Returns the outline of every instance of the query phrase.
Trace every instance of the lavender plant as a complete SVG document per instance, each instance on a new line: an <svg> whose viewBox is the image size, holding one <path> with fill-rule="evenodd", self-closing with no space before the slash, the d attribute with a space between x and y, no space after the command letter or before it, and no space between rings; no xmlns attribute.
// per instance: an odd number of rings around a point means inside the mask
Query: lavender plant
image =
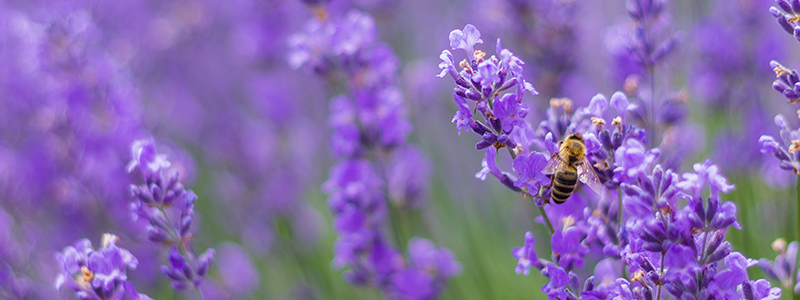
<svg viewBox="0 0 800 300"><path fill-rule="evenodd" d="M491 173L511 190L534 199L550 232L551 261L536 254L533 234L526 232L524 246L511 250L518 262L515 272L527 275L532 265L551 281L540 289L551 299L607 299L612 298L661 299L663 290L680 299L776 299L780 297L780 288L773 288L763 279L755 281L749 279L746 269L756 263L733 251L724 238L729 225L738 228L735 203L721 201L720 194L730 192L734 188L710 161L694 164L694 171L679 176L677 172L654 165L660 153L658 148L647 149L644 145L646 132L627 122L630 104L624 94L618 92L612 96L610 104L618 114L611 122L613 133L607 129L605 118L609 103L602 95L595 96L587 107L573 108L569 99L553 99L546 118L535 131L525 120L528 106L522 103L523 89L534 91L518 74L522 63L498 43L497 50L501 58L489 57L473 47L482 42L477 28L468 24L464 29L451 31L450 42L453 49L465 49L467 56L456 69L452 53L448 50L442 51L439 78L449 74L457 84L452 94L459 109L452 121L459 129L471 130L482 137L476 148L487 149L482 171L475 176L483 180ZM548 156L531 150L532 146L553 154L557 151L556 139L571 131L584 135L587 154L606 189L599 199L573 200L561 206L572 206L564 210L555 207L545 211L551 179L542 172ZM505 147L513 160L512 172L503 172L496 161L498 150ZM603 282L597 283L594 276L584 276L585 284L580 284L586 260L604 258L591 273L602 276ZM615 206L609 196L614 190L620 195ZM502 91L516 86L516 92L500 95ZM467 99L475 102L474 109L467 104ZM474 117L479 111L482 121ZM650 6L655 13L661 8Z"/></svg>
<svg viewBox="0 0 800 300"><path fill-rule="evenodd" d="M318 18L308 21L305 32L291 36L289 42L293 49L288 61L295 67L303 66L332 81L341 81L350 95L337 95L330 101L331 151L340 160L332 169L323 189L329 196L328 205L334 217L334 227L339 235L334 247L335 256L332 264L338 268L347 268L343 275L350 284L375 287L388 299L435 299L441 294L449 278L460 273L461 268L451 251L428 240L416 237L409 240L406 260L397 248L405 243L401 227L406 217L404 213L424 205L425 174L429 165L414 147L407 144L407 136L412 128L406 116L402 95L396 85L395 73L399 62L389 46L378 42L374 21L370 15L354 10L349 11L342 19L319 18L328 14L318 12L324 7L316 6ZM388 222L393 230L388 237L384 227ZM390 235L394 237L395 245L392 244Z"/></svg>
<svg viewBox="0 0 800 300"><path fill-rule="evenodd" d="M135 200L130 206L135 220L142 220L147 222L147 239L152 242L164 246L170 247L168 256L170 265L161 266L161 271L172 281L171 286L176 290L196 289L202 299L199 288L207 275L216 250L210 248L198 256L195 255L190 243L193 237L192 232L192 223L194 216L194 203L198 198L192 190L186 190L181 182L178 171L169 168L170 164L165 154L157 154L153 139L134 141L131 149L133 158L127 166L129 173L137 169L142 176L143 183L130 186L131 195Z"/></svg>

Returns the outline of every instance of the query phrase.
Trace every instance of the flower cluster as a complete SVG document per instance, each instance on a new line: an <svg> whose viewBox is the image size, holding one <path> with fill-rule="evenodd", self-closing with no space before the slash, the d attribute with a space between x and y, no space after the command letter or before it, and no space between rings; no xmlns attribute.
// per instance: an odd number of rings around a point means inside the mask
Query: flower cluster
<svg viewBox="0 0 800 300"><path fill-rule="evenodd" d="M128 172L139 171L143 178L143 184L130 186L131 195L136 200L130 204L132 213L135 220L142 220L147 222L147 239L158 244L172 247L169 253L169 259L170 265L161 267L162 272L172 280L172 287L177 290L184 290L188 288L196 288L201 285L207 274L215 253L214 249L209 248L202 254L196 257L193 253L189 243L192 239L192 223L194 216L194 203L198 198L192 190L186 190L180 180L179 171L169 168L171 164L165 154L157 154L153 139L137 140L132 145L132 158L127 168Z"/></svg>
<svg viewBox="0 0 800 300"><path fill-rule="evenodd" d="M78 240L71 246L65 247L62 252L55 254L61 270L56 279L55 286L58 290L65 286L73 290L78 298L84 300L109 299L132 300L153 300L146 295L137 293L133 285L128 279L126 273L127 268L136 269L138 261L129 251L116 245L120 238L112 234L104 234L102 240L102 247L96 250L92 246L91 242L87 239Z"/></svg>
<svg viewBox="0 0 800 300"><path fill-rule="evenodd" d="M780 142L773 137L768 135L763 135L759 138L758 142L761 152L765 154L773 154L780 162L780 168L786 170L791 171L796 174L800 174L797 167L800 166L800 154L797 153L800 149L800 131L790 129L788 122L783 115L779 114L774 117L775 124L780 128Z"/></svg>
<svg viewBox="0 0 800 300"><path fill-rule="evenodd" d="M772 87L786 98L787 98L789 103L795 103L800 102L800 77L795 70L788 69L778 62L774 60L770 62L770 66L776 74L777 78L773 83Z"/></svg>
<svg viewBox="0 0 800 300"><path fill-rule="evenodd" d="M657 46L653 31L653 27L656 25L664 10L666 0L627 0L627 14L635 21L635 25L628 48L629 56L636 62L648 69L653 67L674 51L681 38L676 35L662 42Z"/></svg>
<svg viewBox="0 0 800 300"><path fill-rule="evenodd" d="M341 160L330 170L330 176L323 189L329 196L329 207L334 216L334 227L339 235L334 247L334 266L347 269L344 274L346 280L352 284L377 287L388 299L434 299L440 294L449 278L460 273L460 267L449 249L436 247L431 241L414 237L408 244L407 260L394 246L401 246L405 237L395 230L388 237L383 228L388 221L394 230L405 217L402 213L424 205L429 164L416 148L406 144L406 137L411 130L402 96L395 82L398 60L389 46L378 42L374 21L370 15L353 10L340 19L314 19L308 22L305 32L294 35L288 40L293 49L288 61L295 67L306 66L332 81L339 80L345 83L350 94L335 96L330 102L330 123L334 131L331 141L331 151ZM392 234L398 245L393 246L390 241Z"/></svg>
<svg viewBox="0 0 800 300"><path fill-rule="evenodd" d="M543 154L529 151L533 138L531 126L525 119L530 108L522 101L526 91L534 94L538 94L531 84L525 81L522 71L523 62L507 49L502 48L499 38L496 45L497 56L486 57L486 53L480 50L475 50L475 45L483 42L480 38L480 33L472 24L467 24L463 30L454 30L449 34L450 44L453 50L460 49L466 52L467 58L462 60L458 65L461 70L457 69L453 54L448 50L443 50L440 56L442 61L439 65L441 72L438 77L450 76L456 83L453 94L458 110L452 120L456 125L460 135L461 130L471 131L480 136L481 140L476 145L476 149L486 151L486 157L482 163L484 168L475 176L485 180L490 173L511 190L519 192L523 189L528 193L537 194L539 187L549 185L550 180L541 173L548 158ZM514 158L514 167L519 176L501 171L496 162L497 151L506 147Z"/></svg>
<svg viewBox="0 0 800 300"><path fill-rule="evenodd" d="M778 254L773 261L763 258L759 260L758 265L764 272L768 278L780 282L782 287L787 290L794 290L796 294L799 288L800 290L800 283L792 282L791 270L795 270L796 262L796 257L798 249L798 245L795 240L787 245L785 240L779 238L772 243L772 247Z"/></svg>
<svg viewBox="0 0 800 300"><path fill-rule="evenodd" d="M770 14L774 17L783 30L792 35L800 42L800 25L798 25L798 20L800 20L800 1L794 0L775 0L779 7L772 6L769 10Z"/></svg>
<svg viewBox="0 0 800 300"><path fill-rule="evenodd" d="M516 75L522 63L497 43L501 59L489 58L474 46L481 42L479 31L469 24L462 30L454 30L450 35L451 47L467 51L467 58L459 64L461 71L456 70L452 54L448 50L442 51L439 78L449 74L457 84L453 96L459 108L453 120L459 130L473 131L483 137L475 148L486 149L483 170L475 176L484 180L490 173L512 190L536 197L536 204L541 206L551 179L543 173L547 155L530 151L535 147L553 154L559 150L555 138L574 132L582 134L591 167L606 186L599 199L573 194L569 204L557 207L548 206L542 219L549 225L551 253L549 261L535 252L533 233L526 233L524 245L511 251L518 261L515 272L527 275L532 265L550 280L541 290L551 299L609 299L614 298L661 299L662 289L681 299L733 298L738 299L774 299L780 295L780 289L771 287L766 280L750 280L745 270L756 262L732 250L724 235L730 226L741 228L736 220L736 204L722 201L720 194L732 191L733 187L710 161L694 164L694 171L680 175L672 169L670 160L667 168L657 165L661 149L646 147L645 131L628 122L628 113L636 114L638 106L629 102L622 92L613 93L610 103L601 93L592 98L588 107L573 108L570 99L553 99L544 119L535 130L526 121L514 118L527 115L528 106L520 102L526 82ZM643 23L658 16L662 9L660 1L632 1L629 13ZM594 269L594 275L602 277L599 285L591 275L581 287L577 270L584 269L586 259L604 258ZM685 108L675 104L658 122L669 126L684 118ZM506 147L513 158L513 174L501 171L496 159L499 150ZM650 52L640 60L650 68L673 47L667 44L661 54ZM606 196L610 190L617 190L620 197L616 204ZM516 92L500 95L502 91L516 86ZM687 199L688 204L681 206L679 198ZM503 64L504 58L516 63ZM605 121L612 117L610 128ZM474 118L479 111L482 119ZM653 48L644 43L641 48ZM474 108L467 101L475 101Z"/></svg>

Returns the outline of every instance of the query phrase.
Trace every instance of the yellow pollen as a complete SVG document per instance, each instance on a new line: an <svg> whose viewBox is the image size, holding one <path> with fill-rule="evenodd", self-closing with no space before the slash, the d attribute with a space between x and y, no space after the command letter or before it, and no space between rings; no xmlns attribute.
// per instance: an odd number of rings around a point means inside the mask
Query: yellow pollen
<svg viewBox="0 0 800 300"><path fill-rule="evenodd" d="M620 126L622 121L621 122L621 118L618 116L619 117L615 117L612 121L612 126Z"/></svg>
<svg viewBox="0 0 800 300"><path fill-rule="evenodd" d="M637 281L641 281L642 285L643 284L645 283L644 278L645 273L641 270L640 270L635 273L633 278L630 280L634 282Z"/></svg>
<svg viewBox="0 0 800 300"><path fill-rule="evenodd" d="M793 17L788 19L787 22L792 23L798 23L799 20L800 22L800 16L796 15Z"/></svg>
<svg viewBox="0 0 800 300"><path fill-rule="evenodd" d="M476 61L480 61L485 57L486 53L480 50L475 50L474 55Z"/></svg>
<svg viewBox="0 0 800 300"><path fill-rule="evenodd" d="M86 267L87 266L82 266L81 268L82 278L81 278L83 282L90 282L93 278L94 277L93 272Z"/></svg>
<svg viewBox="0 0 800 300"><path fill-rule="evenodd" d="M469 71L471 70L469 62L465 59L463 59L459 64L460 67L465 70Z"/></svg>
<svg viewBox="0 0 800 300"><path fill-rule="evenodd" d="M791 146L790 144L789 151L790 153L794 153L800 150L800 141L796 140L793 140Z"/></svg>
<svg viewBox="0 0 800 300"><path fill-rule="evenodd" d="M791 72L790 70L786 68L782 65L778 63L776 63L776 67L772 70L776 73L776 77L780 77L781 76L790 74Z"/></svg>
<svg viewBox="0 0 800 300"><path fill-rule="evenodd" d="M592 117L591 120L594 126L595 125L605 125L606 123L603 118Z"/></svg>

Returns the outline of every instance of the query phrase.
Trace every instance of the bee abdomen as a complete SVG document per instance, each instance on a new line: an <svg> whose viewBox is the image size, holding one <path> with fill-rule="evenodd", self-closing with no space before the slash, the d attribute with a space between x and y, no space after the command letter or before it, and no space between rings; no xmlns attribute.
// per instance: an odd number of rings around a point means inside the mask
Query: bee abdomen
<svg viewBox="0 0 800 300"><path fill-rule="evenodd" d="M571 172L562 172L555 175L554 178L554 182L552 192L552 198L555 202L559 204L564 202L570 197L574 190L576 186L577 182L577 173Z"/></svg>

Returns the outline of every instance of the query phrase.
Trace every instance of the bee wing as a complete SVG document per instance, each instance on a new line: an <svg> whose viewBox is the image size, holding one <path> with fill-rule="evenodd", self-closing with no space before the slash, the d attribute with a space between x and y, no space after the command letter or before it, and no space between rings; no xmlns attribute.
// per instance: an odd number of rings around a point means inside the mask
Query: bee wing
<svg viewBox="0 0 800 300"><path fill-rule="evenodd" d="M547 175L554 174L560 169L563 164L563 163L558 153L554 153L549 161L548 161L543 170L542 173Z"/></svg>
<svg viewBox="0 0 800 300"><path fill-rule="evenodd" d="M580 181L587 185L597 194L601 194L603 186L598 177L591 164L586 156L582 163L577 165L578 176Z"/></svg>

